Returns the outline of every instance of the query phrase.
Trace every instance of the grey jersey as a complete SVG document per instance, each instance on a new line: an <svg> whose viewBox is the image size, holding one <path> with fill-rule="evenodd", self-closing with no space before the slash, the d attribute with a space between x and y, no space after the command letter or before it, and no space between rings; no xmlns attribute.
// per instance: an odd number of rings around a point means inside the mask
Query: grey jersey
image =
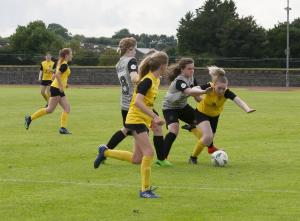
<svg viewBox="0 0 300 221"><path fill-rule="evenodd" d="M188 88L192 88L192 87L197 85L196 81L195 81L194 77L188 79L182 75L180 75L174 80L173 80L163 101L163 110L172 109L181 109L185 107L188 103L187 102L189 95L185 94L183 91Z"/></svg>
<svg viewBox="0 0 300 221"><path fill-rule="evenodd" d="M137 71L137 62L135 58L133 57L127 57L123 57L122 56L116 66L117 73L120 83L121 87L121 91L120 104L123 110L129 110L130 103L133 95L134 87L134 86L131 80L130 73L133 72Z"/></svg>

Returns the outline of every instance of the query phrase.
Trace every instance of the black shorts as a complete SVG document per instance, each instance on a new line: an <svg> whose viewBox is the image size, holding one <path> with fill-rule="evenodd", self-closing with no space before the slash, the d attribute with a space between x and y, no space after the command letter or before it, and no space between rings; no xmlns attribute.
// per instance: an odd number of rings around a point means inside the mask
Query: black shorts
<svg viewBox="0 0 300 221"><path fill-rule="evenodd" d="M149 130L145 124L125 124L125 128L131 131L135 131L138 134L145 132L149 133Z"/></svg>
<svg viewBox="0 0 300 221"><path fill-rule="evenodd" d="M42 80L40 84L43 86L50 86L52 84L52 80Z"/></svg>
<svg viewBox="0 0 300 221"><path fill-rule="evenodd" d="M64 97L65 95L65 93L60 91L58 88L54 87L51 86L50 89L51 97L56 97L57 96Z"/></svg>
<svg viewBox="0 0 300 221"><path fill-rule="evenodd" d="M184 108L180 109L169 109L163 110L163 114L166 122L166 126L167 126L173 123L178 123L179 121L180 120L186 123L191 125L195 125L196 124L195 113L195 109L193 109L190 105L186 105Z"/></svg>
<svg viewBox="0 0 300 221"><path fill-rule="evenodd" d="M213 117L208 116L203 113L199 112L196 108L195 112L196 118L197 125L198 124L204 121L209 121L211 126L212 131L215 135L217 128L219 116Z"/></svg>

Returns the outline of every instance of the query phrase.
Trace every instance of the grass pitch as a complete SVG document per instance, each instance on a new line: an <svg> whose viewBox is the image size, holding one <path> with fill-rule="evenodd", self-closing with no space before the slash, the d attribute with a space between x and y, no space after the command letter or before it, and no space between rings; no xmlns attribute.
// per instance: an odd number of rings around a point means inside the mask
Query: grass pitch
<svg viewBox="0 0 300 221"><path fill-rule="evenodd" d="M299 135L300 127L299 112L300 93L296 91L288 92L275 92L251 91L244 89L232 89L252 107L257 109L256 113L247 115L230 101L226 102L225 111L221 116L215 144L226 149L230 162L226 168L216 168L211 165L209 155L205 152L201 155L198 166L188 165L187 160L196 141L192 135L182 130L171 151L170 160L175 166L171 168L160 168L153 165L152 176L152 184L159 187L157 193L162 199L139 199L138 194L140 182L139 167L115 160L110 159L96 171L92 168L98 144L106 143L112 134L121 127L121 117L119 103L119 88L71 88L66 92L71 105L71 112L69 120L69 128L73 135L63 136L58 134L61 109L32 123L29 132L25 130L23 124L25 114L31 113L44 105L38 87L1 87L0 93L0 220L7 221L21 220L52 221L94 221L102 220L141 221L145 220L166 221L182 220L195 221L293 221L300 220L300 146ZM133 141L130 136L116 148L131 151ZM155 107L161 115L161 102L166 90L161 90Z"/></svg>

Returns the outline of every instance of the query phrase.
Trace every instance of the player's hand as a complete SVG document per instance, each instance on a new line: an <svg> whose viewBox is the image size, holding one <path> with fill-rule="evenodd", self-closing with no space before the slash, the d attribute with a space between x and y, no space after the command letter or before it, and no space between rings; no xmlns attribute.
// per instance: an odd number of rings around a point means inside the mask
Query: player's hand
<svg viewBox="0 0 300 221"><path fill-rule="evenodd" d="M248 113L252 113L256 111L255 109L250 109L246 112Z"/></svg>
<svg viewBox="0 0 300 221"><path fill-rule="evenodd" d="M59 89L62 94L64 92L63 88L60 87Z"/></svg>
<svg viewBox="0 0 300 221"><path fill-rule="evenodd" d="M155 117L154 117L152 122L153 124L157 124L157 125L161 126L165 124L165 121L158 116L156 114Z"/></svg>
<svg viewBox="0 0 300 221"><path fill-rule="evenodd" d="M205 92L205 94L207 94L213 91L213 87L210 87L204 90Z"/></svg>
<svg viewBox="0 0 300 221"><path fill-rule="evenodd" d="M66 87L67 89L69 86L69 84L67 84Z"/></svg>

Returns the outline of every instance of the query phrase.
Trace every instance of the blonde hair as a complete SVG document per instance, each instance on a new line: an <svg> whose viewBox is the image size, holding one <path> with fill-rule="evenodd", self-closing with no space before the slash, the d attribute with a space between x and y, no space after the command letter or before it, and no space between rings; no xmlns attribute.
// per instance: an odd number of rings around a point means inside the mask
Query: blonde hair
<svg viewBox="0 0 300 221"><path fill-rule="evenodd" d="M64 61L66 56L70 54L72 52L71 48L64 48L60 50L59 53L59 57L58 61L57 66L60 66L63 61Z"/></svg>
<svg viewBox="0 0 300 221"><path fill-rule="evenodd" d="M152 72L158 70L161 66L162 65L168 65L168 61L169 59L168 55L164 52L155 52L143 59L140 65L139 70L139 81L147 74L151 71Z"/></svg>
<svg viewBox="0 0 300 221"><path fill-rule="evenodd" d="M135 47L136 47L137 43L136 39L132 37L127 37L129 38L124 38L120 40L117 52L122 56L126 53L128 49Z"/></svg>
<svg viewBox="0 0 300 221"><path fill-rule="evenodd" d="M209 73L209 75L213 77L216 76L225 76L225 72L226 73L224 69L222 68L220 68L216 66L209 66L208 68L207 66Z"/></svg>
<svg viewBox="0 0 300 221"><path fill-rule="evenodd" d="M170 67L169 66L168 73L168 78L171 83L175 78L181 74L182 69L183 69L189 64L194 64L194 60L191 58L181 58L178 62Z"/></svg>

